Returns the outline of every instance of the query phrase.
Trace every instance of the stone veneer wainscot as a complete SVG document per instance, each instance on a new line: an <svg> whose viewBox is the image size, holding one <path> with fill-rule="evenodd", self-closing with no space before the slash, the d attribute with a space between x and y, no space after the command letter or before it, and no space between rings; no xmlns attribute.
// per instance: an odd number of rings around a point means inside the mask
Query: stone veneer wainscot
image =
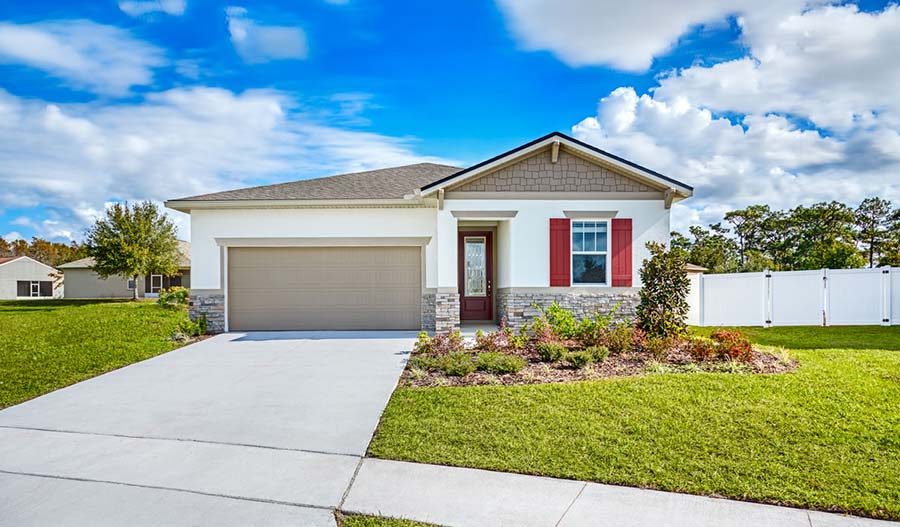
<svg viewBox="0 0 900 527"><path fill-rule="evenodd" d="M634 317L636 307L639 301L639 288L617 287L592 290L573 290L566 288L548 288L544 289L526 288L502 288L497 290L497 318L498 322L505 316L509 327L516 329L540 314L540 308L547 308L554 302L566 309L572 310L578 320L593 317L596 313L607 314L618 304L614 319L621 320Z"/></svg>
<svg viewBox="0 0 900 527"><path fill-rule="evenodd" d="M220 292L205 292L192 290L190 294L189 309L189 315L192 320L197 320L200 316L205 315L207 320L208 333L222 333L225 329L225 296Z"/></svg>

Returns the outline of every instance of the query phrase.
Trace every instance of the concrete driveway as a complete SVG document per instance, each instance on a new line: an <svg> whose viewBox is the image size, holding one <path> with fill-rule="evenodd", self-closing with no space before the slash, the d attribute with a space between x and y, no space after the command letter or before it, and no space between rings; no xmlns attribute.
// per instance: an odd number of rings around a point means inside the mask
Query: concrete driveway
<svg viewBox="0 0 900 527"><path fill-rule="evenodd" d="M0 525L124 525L285 525L334 526L331 510L342 501L410 351L416 334L396 332L280 332L221 335L0 411Z"/></svg>

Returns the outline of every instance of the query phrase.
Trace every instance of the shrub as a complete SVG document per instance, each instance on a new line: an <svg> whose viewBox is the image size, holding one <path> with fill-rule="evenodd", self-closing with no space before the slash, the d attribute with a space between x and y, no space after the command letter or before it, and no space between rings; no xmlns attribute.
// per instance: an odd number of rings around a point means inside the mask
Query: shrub
<svg viewBox="0 0 900 527"><path fill-rule="evenodd" d="M459 331L441 334L430 337L424 332L419 333L419 336L414 348L415 352L424 354L443 355L451 353L463 352L465 350L463 337Z"/></svg>
<svg viewBox="0 0 900 527"><path fill-rule="evenodd" d="M570 352L565 355L565 362L570 366L577 369L582 369L595 361L593 354L585 349L580 351L576 351Z"/></svg>
<svg viewBox="0 0 900 527"><path fill-rule="evenodd" d="M192 320L189 318L185 318L180 320L172 337L172 339L184 342L189 340L194 337L205 335L207 331L208 327L207 319L205 314L203 314L196 320Z"/></svg>
<svg viewBox="0 0 900 527"><path fill-rule="evenodd" d="M560 344L551 342L541 342L536 345L536 350L540 358L544 362L557 362L564 356L567 350L566 347Z"/></svg>
<svg viewBox="0 0 900 527"><path fill-rule="evenodd" d="M555 342L559 339L555 337L550 325L545 316L541 315L532 319L531 323L529 324L529 328L536 343L548 343Z"/></svg>
<svg viewBox="0 0 900 527"><path fill-rule="evenodd" d="M711 338L718 343L719 356L724 359L743 362L751 362L753 357L752 347L748 339L740 333L735 331L719 330L711 334Z"/></svg>
<svg viewBox="0 0 900 527"><path fill-rule="evenodd" d="M157 300L157 304L161 306L165 306L186 305L189 297L189 290L183 287L175 286L161 291Z"/></svg>
<svg viewBox="0 0 900 527"><path fill-rule="evenodd" d="M467 353L461 352L451 352L437 357L437 368L446 375L451 376L464 376L475 371L475 365L472 356Z"/></svg>
<svg viewBox="0 0 900 527"><path fill-rule="evenodd" d="M554 301L544 312L547 321L553 334L558 338L565 340L572 339L576 334L578 324L572 311L562 308Z"/></svg>
<svg viewBox="0 0 900 527"><path fill-rule="evenodd" d="M676 342L674 338L668 337L664 338L658 337L648 337L645 342L643 348L655 361L663 362L667 359L669 351L675 346Z"/></svg>
<svg viewBox="0 0 900 527"><path fill-rule="evenodd" d="M591 346L584 349L584 351L590 354L593 358L594 362L601 362L605 360L609 355L610 351L606 346Z"/></svg>
<svg viewBox="0 0 900 527"><path fill-rule="evenodd" d="M514 336L511 330L502 325L497 331L486 333L480 330L476 331L475 338L475 349L487 352L505 353L511 351L515 346L513 343Z"/></svg>
<svg viewBox="0 0 900 527"><path fill-rule="evenodd" d="M690 288L690 284L685 268L685 261L681 252L666 250L665 246L656 242L648 242L647 247L652 257L644 260L640 272L642 284L639 304L636 310L638 321L636 325L650 336L663 337L683 335L686 331L686 319L689 308L687 298Z"/></svg>
<svg viewBox="0 0 900 527"><path fill-rule="evenodd" d="M495 352L484 352L477 355L475 362L475 369L489 373L500 374L515 373L521 370L525 367L525 361L522 357Z"/></svg>
<svg viewBox="0 0 900 527"><path fill-rule="evenodd" d="M632 327L625 325L619 325L606 332L604 339L606 345L612 354L618 354L627 353L633 351L634 347L634 331Z"/></svg>
<svg viewBox="0 0 900 527"><path fill-rule="evenodd" d="M706 362L716 360L719 355L718 346L716 342L710 339L695 337L689 343L689 349L692 359L696 362Z"/></svg>
<svg viewBox="0 0 900 527"><path fill-rule="evenodd" d="M620 304L616 304L608 314L602 315L597 312L593 318L585 318L580 321L576 330L574 337L582 346L593 346L602 344L615 312L618 308Z"/></svg>
<svg viewBox="0 0 900 527"><path fill-rule="evenodd" d="M438 364L439 358L432 355L422 354L413 355L409 360L409 364L411 368L429 371L434 371L439 369Z"/></svg>

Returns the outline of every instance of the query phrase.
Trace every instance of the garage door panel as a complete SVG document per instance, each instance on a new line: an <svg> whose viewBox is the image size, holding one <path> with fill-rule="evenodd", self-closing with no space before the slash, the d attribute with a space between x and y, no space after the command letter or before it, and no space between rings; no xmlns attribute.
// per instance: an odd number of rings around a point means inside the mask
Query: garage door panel
<svg viewBox="0 0 900 527"><path fill-rule="evenodd" d="M327 329L415 329L420 327L421 285L421 249L417 247L391 247L279 248L230 248L229 253L228 285L230 330Z"/></svg>

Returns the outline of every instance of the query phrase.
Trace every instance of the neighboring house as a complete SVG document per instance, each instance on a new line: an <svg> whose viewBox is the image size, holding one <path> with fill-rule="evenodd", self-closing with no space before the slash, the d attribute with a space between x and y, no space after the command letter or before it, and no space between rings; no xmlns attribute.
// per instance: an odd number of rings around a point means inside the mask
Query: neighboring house
<svg viewBox="0 0 900 527"><path fill-rule="evenodd" d="M58 279L59 273L56 269L31 258L27 256L0 257L0 299L57 298L62 297L62 287L53 287Z"/></svg>
<svg viewBox="0 0 900 527"><path fill-rule="evenodd" d="M133 288L137 287L139 297L157 297L161 289L177 286L190 287L191 261L191 243L179 240L179 249L181 255L178 274L173 276L167 276L156 274L138 277L136 284L131 278L127 280L115 275L105 279L97 275L92 269L95 262L89 257L58 266L63 271L66 285L65 292L65 298L133 298Z"/></svg>
<svg viewBox="0 0 900 527"><path fill-rule="evenodd" d="M193 261L192 315L205 314L212 330L371 329L424 329L442 332L458 328L461 320L499 321L505 317L512 326L520 325L537 311L531 306L557 302L586 315L621 303L619 314L631 314L636 303L640 269L648 241L669 242L671 203L692 196L692 187L556 132L466 169L427 163L201 195L166 202L167 207L191 214Z"/></svg>

